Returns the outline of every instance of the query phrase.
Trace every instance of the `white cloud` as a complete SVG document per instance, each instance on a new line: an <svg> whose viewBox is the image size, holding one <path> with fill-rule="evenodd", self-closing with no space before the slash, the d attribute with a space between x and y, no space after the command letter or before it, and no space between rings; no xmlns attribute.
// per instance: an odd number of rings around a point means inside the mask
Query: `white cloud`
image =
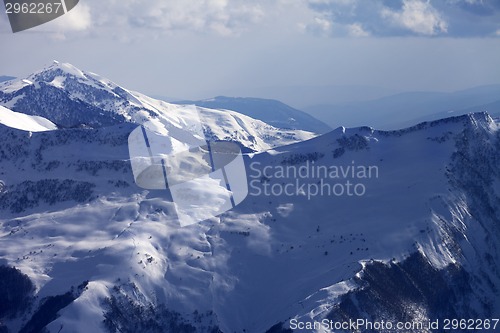
<svg viewBox="0 0 500 333"><path fill-rule="evenodd" d="M464 2L471 5L480 4L482 5L483 4L483 0L448 0L446 1L452 4L456 4L462 2Z"/></svg>
<svg viewBox="0 0 500 333"><path fill-rule="evenodd" d="M355 37L369 37L370 35L370 33L364 29L362 25L359 23L356 23L348 25L348 32L350 36Z"/></svg>
<svg viewBox="0 0 500 333"><path fill-rule="evenodd" d="M146 1L136 0L87 0L86 2L80 1L76 7L65 15L53 21L38 27L33 31L50 33L51 37L58 39L65 39L68 34L73 32L86 32L98 35L104 29L109 28L113 35L122 40L130 40L152 32L158 35L171 33L179 31L186 31L227 36L237 34L260 22L265 15L264 5L268 4L262 0L249 3L243 0L191 0L187 1L169 0L150 0ZM268 3L276 3L280 0L273 0Z"/></svg>
<svg viewBox="0 0 500 333"><path fill-rule="evenodd" d="M70 11L66 14L59 18L53 21L54 27L59 30L70 31L83 31L89 28L92 23L90 9L87 5L82 3L75 7Z"/></svg>
<svg viewBox="0 0 500 333"><path fill-rule="evenodd" d="M92 5L92 12L100 25L113 27L118 24L120 28L151 29L159 32L190 31L225 35L236 34L261 20L265 14L259 1L251 3L241 0L194 0L186 1L164 0L150 0L146 1L132 0L109 1L93 0Z"/></svg>
<svg viewBox="0 0 500 333"><path fill-rule="evenodd" d="M46 23L31 29L27 30L27 33L35 32L36 33L46 33L50 39L59 40L66 40L66 38L69 33L82 32L89 30L92 26L92 21L91 8L86 4L79 3L78 5L64 15Z"/></svg>
<svg viewBox="0 0 500 333"><path fill-rule="evenodd" d="M435 35L443 32L447 32L447 24L438 11L431 5L430 1L412 0L403 0L403 7L401 11L395 11L385 8L381 11L381 17L387 19L399 26L418 34L427 35Z"/></svg>
<svg viewBox="0 0 500 333"><path fill-rule="evenodd" d="M500 17L500 6L498 0L395 0L302 0L316 16L328 19L332 24L333 36L354 36L367 33L373 36L399 36L416 35L423 36L484 37L491 36L493 32L497 30Z"/></svg>
<svg viewBox="0 0 500 333"><path fill-rule="evenodd" d="M319 17L315 18L315 23L322 31L326 32L330 30L331 28L331 22L328 20L324 18L317 18Z"/></svg>
<svg viewBox="0 0 500 333"><path fill-rule="evenodd" d="M68 14L33 31L49 33L51 37L62 39L69 37L107 35L121 41L128 41L146 38L155 39L164 35L176 34L177 32L219 36L236 36L248 31L277 31L293 33L293 27L299 26L300 30L316 35L352 37L413 35L430 36L442 35L451 36L485 35L491 37L498 27L499 14L495 14L495 7L483 0L409 0L395 1L388 6L388 0L251 0L191 0L185 1L171 0L83 0ZM482 15L480 20L469 13ZM463 6L466 2L475 6Z"/></svg>
<svg viewBox="0 0 500 333"><path fill-rule="evenodd" d="M358 1L356 0L308 0L308 3L314 5L322 4L329 5L334 5L349 6L353 5Z"/></svg>

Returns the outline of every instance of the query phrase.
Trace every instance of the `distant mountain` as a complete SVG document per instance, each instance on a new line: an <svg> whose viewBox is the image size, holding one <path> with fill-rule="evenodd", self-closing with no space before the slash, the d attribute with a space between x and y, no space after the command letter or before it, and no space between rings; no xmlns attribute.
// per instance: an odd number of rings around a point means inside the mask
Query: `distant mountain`
<svg viewBox="0 0 500 333"><path fill-rule="evenodd" d="M352 127L368 125L383 129L395 129L411 125L419 121L439 119L443 116L464 113L471 111L480 111L482 106L498 101L500 97L500 85L488 85L450 93L432 92L410 92L402 93L368 101L329 105L317 105L304 108L305 111L332 126L343 126Z"/></svg>
<svg viewBox="0 0 500 333"><path fill-rule="evenodd" d="M251 98L231 97L219 96L214 98L196 101L184 101L172 102L176 104L193 104L204 107L214 109L219 109L232 110L263 121L278 128L297 129L321 134L333 129L329 126L306 113L291 107L281 102L276 100L257 98Z"/></svg>
<svg viewBox="0 0 500 333"><path fill-rule="evenodd" d="M439 112L421 117L416 118L406 122L401 123L402 126L409 126L413 124L425 121L430 121L444 118L452 116L458 116L467 114L472 113L483 112L487 112L494 118L500 118L500 100L494 102L475 106L462 109L442 112Z"/></svg>
<svg viewBox="0 0 500 333"><path fill-rule="evenodd" d="M500 117L500 100L490 103L476 106L461 110L455 112L455 115L459 115L471 113L483 112L487 112L493 117Z"/></svg>
<svg viewBox="0 0 500 333"><path fill-rule="evenodd" d="M280 100L287 104L302 110L307 106L319 104L341 104L353 102L357 102L371 100L403 92L399 89L392 89L367 85L343 85L337 84L335 85L307 85L285 86L264 86L246 89L246 96L257 96L263 98ZM233 93L229 91L224 95L237 96L238 92ZM209 96L214 94L207 94Z"/></svg>
<svg viewBox="0 0 500 333"><path fill-rule="evenodd" d="M3 82L15 79L15 77L9 76L0 76L0 82Z"/></svg>

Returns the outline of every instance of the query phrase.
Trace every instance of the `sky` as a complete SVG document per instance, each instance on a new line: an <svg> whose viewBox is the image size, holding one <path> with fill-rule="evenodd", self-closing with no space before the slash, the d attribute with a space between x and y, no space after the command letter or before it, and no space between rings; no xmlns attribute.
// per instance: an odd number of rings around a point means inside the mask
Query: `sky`
<svg viewBox="0 0 500 333"><path fill-rule="evenodd" d="M0 75L25 76L48 65L54 60L71 63L81 69L98 73L127 88L148 94L173 99L201 99L219 95L279 98L298 106L304 106L322 98L306 92L320 91L334 99L363 97L405 91L452 91L482 85L500 83L500 1L495 0L157 0L80 0L79 4L67 14L49 23L18 33L12 33L5 12L0 13Z"/></svg>

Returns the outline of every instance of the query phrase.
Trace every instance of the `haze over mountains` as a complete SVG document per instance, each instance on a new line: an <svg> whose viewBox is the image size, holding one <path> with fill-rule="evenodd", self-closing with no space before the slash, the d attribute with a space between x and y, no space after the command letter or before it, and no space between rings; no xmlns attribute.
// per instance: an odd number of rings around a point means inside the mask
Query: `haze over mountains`
<svg viewBox="0 0 500 333"><path fill-rule="evenodd" d="M0 82L3 82L15 79L15 77L10 76L0 75Z"/></svg>
<svg viewBox="0 0 500 333"><path fill-rule="evenodd" d="M500 312L500 203L500 126L485 112L427 122L396 131L382 131L370 127L340 128L321 135L301 130L279 128L237 112L165 103L127 89L93 73L82 71L68 64L56 63L27 77L0 86L0 250L0 332L61 332L270 333L319 332L315 329L294 330L292 322L344 321L360 319L426 323L447 318L499 318ZM189 125L198 112L204 117L206 139L237 141L250 154L244 154L250 193L240 206L218 217L181 229L169 191L146 191L135 184L129 161L128 136L143 120L153 121L170 136L189 131ZM45 131L35 132L30 125L45 125Z"/></svg>
<svg viewBox="0 0 500 333"><path fill-rule="evenodd" d="M294 128L301 124L307 130L323 134L326 124L330 129L342 126L350 127L367 126L388 130L411 126L420 122L476 112L487 112L494 117L500 117L500 85L486 85L453 92L414 91L398 92L393 90L364 86L333 86L311 87L295 87L283 88L287 93L271 93L264 91L259 91L261 95L254 94L254 96L266 96L286 101L288 105L272 99L233 97L222 96L196 101L182 101L178 103L189 103L219 109L231 109L278 126L290 126ZM291 123L284 116L285 112L293 113L298 120ZM308 116L304 120L304 114Z"/></svg>
<svg viewBox="0 0 500 333"><path fill-rule="evenodd" d="M373 100L403 92L402 90L360 84L354 85L338 85L303 85L281 86L267 86L251 89L246 92L246 95L268 99L276 99L301 110L311 105L326 104L342 104L356 101L357 102ZM225 94L228 96L237 96L230 91Z"/></svg>
<svg viewBox="0 0 500 333"><path fill-rule="evenodd" d="M470 112L488 112L493 116L500 116L500 85L488 85L450 93L434 92L406 92L366 101L355 101L337 104L327 104L304 107L303 110L333 127L342 126L350 127L367 125L382 129L395 129L409 126L427 120L435 120L450 116L466 114Z"/></svg>
<svg viewBox="0 0 500 333"><path fill-rule="evenodd" d="M255 97L239 97L221 96L200 100L183 100L155 95L156 99L167 101L174 104L192 104L207 108L236 111L279 128L290 129L298 129L321 134L340 126L352 127L367 126L388 130L411 126L419 122L442 119L446 117L478 112L487 112L493 117L500 117L500 84L474 87L454 92L422 91L399 91L392 89L371 86L353 85L309 86L274 87L270 89L250 90L246 95ZM0 76L0 82L16 79L11 76Z"/></svg>

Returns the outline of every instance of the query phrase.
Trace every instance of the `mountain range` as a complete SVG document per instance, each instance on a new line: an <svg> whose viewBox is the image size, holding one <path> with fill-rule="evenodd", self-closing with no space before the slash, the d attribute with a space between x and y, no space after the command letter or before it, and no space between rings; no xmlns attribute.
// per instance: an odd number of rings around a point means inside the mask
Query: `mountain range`
<svg viewBox="0 0 500 333"><path fill-rule="evenodd" d="M214 98L196 101L184 101L172 102L176 104L192 104L203 107L214 109L220 109L236 111L253 118L261 120L278 128L282 128L297 129L311 132L321 134L331 131L331 127L306 113L291 107L279 101L259 98L253 98L231 97L219 96Z"/></svg>
<svg viewBox="0 0 500 333"><path fill-rule="evenodd" d="M439 329L408 329L404 332L442 332L446 319L488 319L491 325L500 315L500 169L500 125L485 112L424 122L403 129L388 131L367 127L349 128L341 127L321 135L297 129L282 129L233 111L170 104L131 91L93 73L82 71L68 64L55 63L28 77L0 84L0 208L0 332L166 332L255 333L323 332L327 330L311 326L324 321L340 323L361 320L375 322L439 324ZM145 190L135 185L128 148L128 135L145 121L150 121L170 134L184 133L197 115L201 115L207 139L239 142L243 151L250 194L239 206L219 216L181 229L168 190ZM359 332L387 332L391 330L358 327Z"/></svg>
<svg viewBox="0 0 500 333"><path fill-rule="evenodd" d="M193 122L194 115L203 117L204 131L214 139L234 140L242 144L244 148L250 151L266 150L272 147L312 138L315 134L305 131L276 128L263 122L232 111L222 111L204 108L195 108L191 106L180 106L153 99L145 95L122 88L111 81L91 72L84 72L69 64L55 62L51 65L23 79L18 79L0 84L0 104L16 112L47 118L61 128L96 128L120 124L125 122L140 124L149 121L174 130L183 131L183 126Z"/></svg>
<svg viewBox="0 0 500 333"><path fill-rule="evenodd" d="M0 82L3 82L15 79L15 77L10 76L0 75Z"/></svg>
<svg viewBox="0 0 500 333"><path fill-rule="evenodd" d="M306 112L332 126L361 126L368 125L383 129L396 129L411 126L417 123L428 120L437 120L445 117L462 115L472 112L487 112L494 116L500 116L500 85L487 85L449 93L441 92L403 92L370 100L349 102L334 104L319 104L301 108Z"/></svg>

